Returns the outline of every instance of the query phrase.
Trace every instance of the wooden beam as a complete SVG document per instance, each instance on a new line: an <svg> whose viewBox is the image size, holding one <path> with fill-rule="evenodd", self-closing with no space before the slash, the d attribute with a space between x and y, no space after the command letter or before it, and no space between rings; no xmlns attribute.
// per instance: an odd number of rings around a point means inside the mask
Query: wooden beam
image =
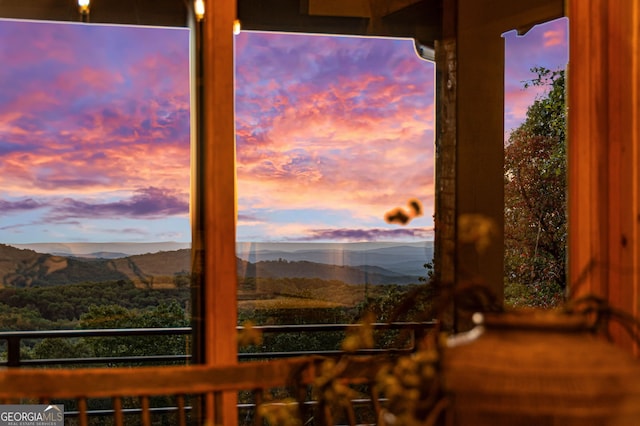
<svg viewBox="0 0 640 426"><path fill-rule="evenodd" d="M308 0L308 15L325 16L356 17L367 18L378 17L378 18L386 16L421 2L425 0Z"/></svg>
<svg viewBox="0 0 640 426"><path fill-rule="evenodd" d="M444 4L443 27L443 38L435 43L436 83L436 130L435 141L436 155L435 162L436 172L435 211L434 215L435 231L434 271L436 280L446 285L453 285L455 280L456 218L456 174L457 108L457 66L456 21L455 0L446 0Z"/></svg>
<svg viewBox="0 0 640 426"><path fill-rule="evenodd" d="M498 233L484 252L478 253L474 246L456 241L456 282L474 282L488 286L501 301L503 294L503 280L504 248L502 238L504 218L504 174L503 169L504 123L504 40L492 21L480 21L478 10L496 6L490 0L458 1L457 60L457 126L456 163L457 167L456 182L456 218L466 215L480 215L493 222Z"/></svg>
<svg viewBox="0 0 640 426"><path fill-rule="evenodd" d="M234 74L233 24L235 17L235 1L229 0L224 2L206 0L206 15L203 27L203 112L203 162L201 195L203 199L204 278L208 311L205 316L207 349L204 362L211 365L234 363L237 359L236 328L237 322L236 299L237 275L235 246L236 242L235 231L236 220L235 165Z"/></svg>
<svg viewBox="0 0 640 426"><path fill-rule="evenodd" d="M318 16L351 17L369 18L371 15L369 0L308 0L308 14Z"/></svg>
<svg viewBox="0 0 640 426"><path fill-rule="evenodd" d="M197 362L210 366L237 364L236 326L237 322L237 278L235 245L236 241L236 197L234 93L234 47L233 24L236 17L236 2L232 0L221 1L205 0L205 15L203 20L195 23L196 40L196 120L195 175L193 205L193 226L194 324L196 344L194 354ZM236 396L235 392L226 392L214 400L205 401L202 416L216 424L233 425L237 423Z"/></svg>
<svg viewBox="0 0 640 426"><path fill-rule="evenodd" d="M352 18L382 18L425 0L309 0L309 15L320 16L338 16Z"/></svg>
<svg viewBox="0 0 640 426"><path fill-rule="evenodd" d="M379 12L381 16L386 16L391 14L397 12L421 2L425 0L374 0L375 7Z"/></svg>
<svg viewBox="0 0 640 426"><path fill-rule="evenodd" d="M590 293L605 298L613 306L637 317L640 313L640 81L640 0L568 0L568 12L570 23L570 63L568 81L569 127L568 159L569 173L569 280L575 298ZM612 335L618 344L639 354L638 347L620 327L612 326Z"/></svg>
<svg viewBox="0 0 640 426"><path fill-rule="evenodd" d="M502 0L458 0L459 4L470 14L470 19L465 19L463 30L478 31L489 31L501 33L515 29L523 29L564 16L564 0L520 0L516 1Z"/></svg>
<svg viewBox="0 0 640 426"><path fill-rule="evenodd" d="M182 366L99 368L63 369L6 369L0 372L0 400L23 398L45 398L56 399L84 397L89 398L107 398L115 396L143 396L196 394L209 392L251 390L285 386L298 372L302 381L311 382L309 375L313 373L314 357L279 360L246 362L238 364L211 366Z"/></svg>

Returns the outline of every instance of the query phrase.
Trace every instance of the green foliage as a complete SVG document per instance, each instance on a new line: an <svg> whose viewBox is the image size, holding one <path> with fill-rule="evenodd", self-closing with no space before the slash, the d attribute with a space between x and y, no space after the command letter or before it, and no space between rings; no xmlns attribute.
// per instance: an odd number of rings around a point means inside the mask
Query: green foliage
<svg viewBox="0 0 640 426"><path fill-rule="evenodd" d="M17 329L28 330L66 328L74 328L74 325L91 305L118 305L128 309L141 309L177 301L182 307L191 296L188 288L154 290L145 288L138 288L130 281L121 280L105 283L92 283L74 284L52 287L10 288L0 289L0 312L18 313L25 318L13 320L0 315L0 329L6 330Z"/></svg>
<svg viewBox="0 0 640 426"><path fill-rule="evenodd" d="M554 71L543 68L532 68L538 77L524 86L544 86L547 90L545 95L539 98L528 108L525 121L511 133L505 149L505 270L507 303L530 306L552 306L561 300L562 292L566 286L566 240L567 236L566 215L566 134L565 77L564 70Z"/></svg>
<svg viewBox="0 0 640 426"><path fill-rule="evenodd" d="M173 278L173 282L177 289L178 288L187 288L190 286L191 280L191 276L189 273L183 272L178 272L180 273L175 273Z"/></svg>
<svg viewBox="0 0 640 426"><path fill-rule="evenodd" d="M190 298L190 289L187 285L171 289L153 289L136 287L131 281L120 280L104 283L85 283L51 287L8 288L0 289L0 330L26 330L161 327L189 326L189 321L183 308ZM391 320L393 311L406 299L406 294L423 285L352 285L336 280L325 280L314 278L252 278L239 281L239 288L257 298L249 303L240 302L238 324L250 320L257 324L347 324L356 322L369 312L375 314L375 321ZM68 339L47 339L24 342L24 356L37 359L185 354L190 351L185 336L162 336L158 337L123 337ZM266 333L261 344L241 347L240 352L305 351L338 350L345 335L342 331L316 333ZM377 347L399 344L397 331L376 331L375 335ZM426 306L421 302L405 312L419 313ZM261 303L263 301L283 300L290 301L282 305ZM176 279L186 278L185 274L177 274ZM418 319L411 315L399 319ZM7 350L0 343L0 352Z"/></svg>
<svg viewBox="0 0 640 426"><path fill-rule="evenodd" d="M0 330L8 331L52 329L65 328L69 327L69 322L57 321L53 321L42 317L37 307L32 304L27 304L20 307L10 306L0 303Z"/></svg>
<svg viewBox="0 0 640 426"><path fill-rule="evenodd" d="M7 288L0 290L0 330L38 330L91 328L181 327L190 325L183 308L190 295L189 288L156 290L137 288L129 281L120 280L115 282L74 284L55 287ZM23 358L45 359L168 354L184 354L188 350L185 336L168 336L144 337L126 337L71 339L56 338L39 341L23 341ZM7 348L0 343L0 352L5 352Z"/></svg>
<svg viewBox="0 0 640 426"><path fill-rule="evenodd" d="M85 339L75 339L73 340L48 338L50 339L44 339L33 347L33 359L51 359L74 358L94 357L93 349L86 343Z"/></svg>
<svg viewBox="0 0 640 426"><path fill-rule="evenodd" d="M522 307L541 308L546 309L555 307L561 305L563 301L563 294L562 290L558 285L548 284L544 285L538 284L528 285L515 282L509 282L505 280L505 287L504 291L505 305L512 307Z"/></svg>
<svg viewBox="0 0 640 426"><path fill-rule="evenodd" d="M343 301L347 305L330 308L263 308L239 309L239 324L249 320L258 325L299 324L349 324L357 322L369 314L373 315L373 320L377 322L409 320L425 320L421 315L429 309L431 303L426 289L430 285L383 285L369 286L366 292L364 285L354 286L333 280L329 281L305 278L298 279L290 278L267 278L245 283L244 287L248 289L257 287L263 291L273 292L278 289L279 294L285 293L302 299L328 297ZM304 351L339 350L345 335L343 331L316 333L264 333L261 347L245 346L240 348L241 352ZM376 347L388 347L400 344L397 331L375 331ZM414 297L410 298L411 306L400 306L408 301L407 296L410 292Z"/></svg>
<svg viewBox="0 0 640 426"><path fill-rule="evenodd" d="M103 328L138 328L181 327L188 326L189 322L185 317L185 313L178 303L174 301L168 304L162 303L157 306L141 310L129 309L116 305L99 306L95 305L90 306L88 312L81 316L79 327L84 329ZM119 337L98 337L85 339L95 356L102 357L158 355L182 354L187 353L186 340L185 336L168 335L170 336L141 336Z"/></svg>

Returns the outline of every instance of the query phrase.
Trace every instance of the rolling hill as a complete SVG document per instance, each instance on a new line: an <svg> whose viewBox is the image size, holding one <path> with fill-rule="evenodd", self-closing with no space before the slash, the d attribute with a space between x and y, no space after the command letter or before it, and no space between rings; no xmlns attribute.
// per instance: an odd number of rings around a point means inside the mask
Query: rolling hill
<svg viewBox="0 0 640 426"><path fill-rule="evenodd" d="M238 256L247 261L253 263L283 259L291 261L306 261L331 265L359 267L366 267L366 265L374 265L402 275L417 275L421 276L425 274L424 264L431 261L433 257L433 242L428 241L417 243L406 243L402 244L384 243L312 243L240 243L238 247Z"/></svg>
<svg viewBox="0 0 640 426"><path fill-rule="evenodd" d="M120 280L130 280L137 284L152 285L159 281L166 281L171 282L176 275L187 273L190 269L190 250L186 249L174 251L132 256L115 259L96 259L38 253L32 250L22 249L0 244L0 279L3 287L20 287L47 286L82 283L87 282L100 282Z"/></svg>
<svg viewBox="0 0 640 426"><path fill-rule="evenodd" d="M418 276L404 275L375 266L363 265L358 267L334 265L305 261L288 261L284 260L264 261L253 263L239 260L239 275L247 277L274 278L316 278L328 281L335 280L354 285L367 284L401 284L418 283Z"/></svg>
<svg viewBox="0 0 640 426"><path fill-rule="evenodd" d="M143 254L113 259L105 258L98 259L47 254L0 244L0 278L2 287L19 287L50 286L88 282L102 282L120 280L129 280L137 284L153 287L160 286L172 286L176 277L187 274L191 267L190 249L185 249ZM329 264L304 260L299 261L282 259L251 262L238 258L238 274L242 277L283 278L316 278L329 281L335 280L350 284L405 284L418 282L419 273L411 274L401 273L371 264L355 266Z"/></svg>

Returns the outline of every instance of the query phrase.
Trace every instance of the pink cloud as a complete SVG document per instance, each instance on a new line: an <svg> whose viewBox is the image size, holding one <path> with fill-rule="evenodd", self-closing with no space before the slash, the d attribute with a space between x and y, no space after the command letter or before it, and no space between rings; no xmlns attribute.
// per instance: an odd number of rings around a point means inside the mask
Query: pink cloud
<svg viewBox="0 0 640 426"><path fill-rule="evenodd" d="M518 88L510 87L506 88L505 95L505 132L509 133L509 132L517 127L525 118L528 107L534 102L536 98L544 92L544 88L532 86L526 89L522 87Z"/></svg>
<svg viewBox="0 0 640 426"><path fill-rule="evenodd" d="M561 45L565 44L566 40L566 32L562 29L555 29L551 30L543 32L544 46L547 47Z"/></svg>

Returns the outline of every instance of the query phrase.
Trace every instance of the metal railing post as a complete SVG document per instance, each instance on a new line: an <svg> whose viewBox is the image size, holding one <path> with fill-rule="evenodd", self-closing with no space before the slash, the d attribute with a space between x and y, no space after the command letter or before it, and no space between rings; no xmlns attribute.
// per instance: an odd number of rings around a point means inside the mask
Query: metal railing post
<svg viewBox="0 0 640 426"><path fill-rule="evenodd" d="M20 367L20 340L21 340L19 336L11 336L6 339L8 344L7 357L7 367Z"/></svg>

